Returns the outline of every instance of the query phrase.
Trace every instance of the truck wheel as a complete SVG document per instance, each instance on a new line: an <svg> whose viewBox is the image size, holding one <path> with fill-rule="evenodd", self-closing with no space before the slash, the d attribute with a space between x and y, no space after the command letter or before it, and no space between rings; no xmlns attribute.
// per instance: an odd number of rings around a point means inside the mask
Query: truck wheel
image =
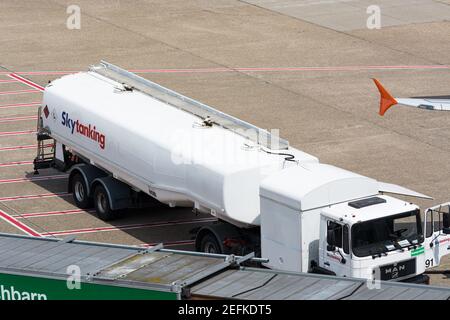
<svg viewBox="0 0 450 320"><path fill-rule="evenodd" d="M86 183L84 179L81 175L82 174L76 173L73 177L71 181L71 189L73 193L73 198L76 205L78 207L82 209L86 209L91 207L92 205L92 201L88 193Z"/></svg>
<svg viewBox="0 0 450 320"><path fill-rule="evenodd" d="M211 234L206 234L201 240L200 248L202 252L209 253L217 254L221 254L222 252L221 248L215 236Z"/></svg>
<svg viewBox="0 0 450 320"><path fill-rule="evenodd" d="M100 219L104 221L108 221L113 219L116 218L116 213L112 210L107 192L103 186L104 185L97 185L94 191L94 203L97 215Z"/></svg>

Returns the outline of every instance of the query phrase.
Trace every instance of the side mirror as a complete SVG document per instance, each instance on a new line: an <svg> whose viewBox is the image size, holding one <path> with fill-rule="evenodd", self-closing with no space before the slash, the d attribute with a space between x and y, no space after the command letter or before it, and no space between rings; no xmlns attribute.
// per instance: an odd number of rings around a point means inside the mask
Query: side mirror
<svg viewBox="0 0 450 320"><path fill-rule="evenodd" d="M337 248L333 245L327 245L327 251L329 251L334 252L336 249Z"/></svg>
<svg viewBox="0 0 450 320"><path fill-rule="evenodd" d="M450 228L450 213L444 213L442 217L443 219L443 226L444 228L442 229L446 229ZM448 234L447 232L446 234ZM445 234L445 231L444 232Z"/></svg>
<svg viewBox="0 0 450 320"><path fill-rule="evenodd" d="M327 243L330 244L334 245L336 243L335 238L335 234L334 230L328 230L327 233Z"/></svg>
<svg viewBox="0 0 450 320"><path fill-rule="evenodd" d="M442 231L444 232L442 233L449 235L450 233L450 227L444 227Z"/></svg>
<svg viewBox="0 0 450 320"><path fill-rule="evenodd" d="M424 235L422 234L420 234L419 237L419 243L422 243L425 239Z"/></svg>

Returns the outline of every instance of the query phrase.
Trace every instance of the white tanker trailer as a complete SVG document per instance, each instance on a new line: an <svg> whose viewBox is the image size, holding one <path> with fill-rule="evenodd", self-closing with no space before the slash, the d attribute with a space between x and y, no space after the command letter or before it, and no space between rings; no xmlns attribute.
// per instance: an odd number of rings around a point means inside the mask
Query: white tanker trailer
<svg viewBox="0 0 450 320"><path fill-rule="evenodd" d="M35 160L35 170L52 166L69 173L68 187L78 208L88 208L94 205L99 218L106 220L114 219L119 210L146 205L155 199L171 207L183 206L218 217L218 222L201 228L196 235L196 249L212 253L230 253L243 254L253 250L269 260L264 266L290 271L315 272L370 279L424 281L424 269L438 265L441 257L450 252L449 204L426 210L425 218L429 223L422 223L419 208L415 205L384 194L391 193L428 198L424 195L402 187L377 181L333 166L320 163L317 158L294 148L284 139L103 61L88 71L65 76L46 85L38 122L38 155ZM45 142L48 138L54 140L50 154L46 153Z"/></svg>

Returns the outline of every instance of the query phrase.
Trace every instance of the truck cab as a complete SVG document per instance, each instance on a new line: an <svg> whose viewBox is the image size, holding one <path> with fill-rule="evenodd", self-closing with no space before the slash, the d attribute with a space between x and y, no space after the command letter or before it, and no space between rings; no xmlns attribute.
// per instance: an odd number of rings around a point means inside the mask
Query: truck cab
<svg viewBox="0 0 450 320"><path fill-rule="evenodd" d="M334 205L323 209L320 219L319 267L338 275L343 276L380 280L405 280L424 273L425 269L424 240L423 226L419 209L416 205L385 195L376 196Z"/></svg>
<svg viewBox="0 0 450 320"><path fill-rule="evenodd" d="M264 266L288 271L313 272L372 280L415 281L426 277L415 277L424 273L426 269L438 264L441 257L450 253L449 219L450 204L443 205L425 210L425 222L422 221L419 206L381 193L377 181L333 166L319 163L302 165L286 169L263 180L260 187L261 215L261 256L270 260Z"/></svg>

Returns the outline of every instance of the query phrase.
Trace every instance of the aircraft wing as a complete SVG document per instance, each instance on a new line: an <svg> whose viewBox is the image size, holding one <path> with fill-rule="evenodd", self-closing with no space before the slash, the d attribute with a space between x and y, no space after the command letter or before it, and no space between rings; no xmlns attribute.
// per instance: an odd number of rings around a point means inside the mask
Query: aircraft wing
<svg viewBox="0 0 450 320"><path fill-rule="evenodd" d="M374 82L378 89L380 93L380 105L379 114L382 115L392 106L397 104L430 110L450 111L450 99L419 98L394 98L382 85L377 79L373 79Z"/></svg>
<svg viewBox="0 0 450 320"><path fill-rule="evenodd" d="M408 99L402 98L397 98L396 100L398 104L415 107L424 109L431 110L450 111L450 100L438 99L426 99L406 98Z"/></svg>

